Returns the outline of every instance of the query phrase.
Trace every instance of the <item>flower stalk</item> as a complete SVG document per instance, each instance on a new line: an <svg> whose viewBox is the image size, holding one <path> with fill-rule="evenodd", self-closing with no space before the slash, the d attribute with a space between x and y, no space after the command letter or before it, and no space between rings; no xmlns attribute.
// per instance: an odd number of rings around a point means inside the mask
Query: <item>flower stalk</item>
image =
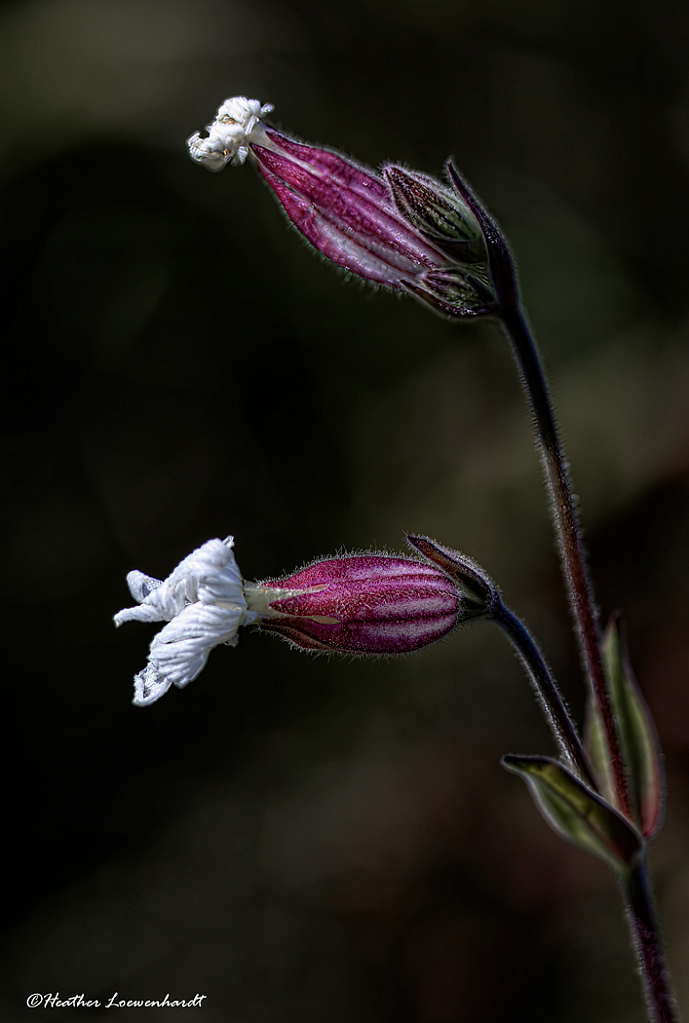
<svg viewBox="0 0 689 1023"><path fill-rule="evenodd" d="M612 776L614 802L627 819L634 820L620 734L608 678L603 663L599 622L572 488L546 379L535 343L523 313L514 263L505 238L497 224L462 180L452 165L448 164L449 175L483 226L493 284L498 301L497 316L513 350L531 410L551 501L551 514L557 538L562 570L574 621L579 648L592 703L600 712ZM644 840L640 854L626 869L618 872L643 985L649 1017L652 1023L678 1023L679 1019L670 986L646 863L646 844Z"/></svg>
<svg viewBox="0 0 689 1023"><path fill-rule="evenodd" d="M501 312L501 324L512 346L527 394L540 447L543 467L551 500L551 513L557 538L561 565L575 627L582 662L592 695L600 707L612 764L617 801L623 812L631 818L631 807L619 736L612 708L601 652L601 635L576 508L567 465L560 441L551 400L539 356L521 309L515 306Z"/></svg>
<svg viewBox="0 0 689 1023"><path fill-rule="evenodd" d="M424 536L408 534L406 539L418 551L449 574L478 605L482 617L493 621L500 626L514 647L535 691L559 748L580 778L595 792L599 791L593 768L558 686L535 641L524 624L505 605L498 587L473 560Z"/></svg>
<svg viewBox="0 0 689 1023"><path fill-rule="evenodd" d="M501 602L493 615L493 619L503 630L513 645L528 674L537 693L545 714L563 752L581 779L595 792L599 791L598 785L593 768L560 692L537 644L522 622Z"/></svg>
<svg viewBox="0 0 689 1023"><path fill-rule="evenodd" d="M607 742L609 746L617 804L630 819L632 814L624 762L601 652L601 633L573 491L542 363L522 309L515 265L508 244L500 227L459 174L452 162L448 161L447 168L452 182L481 225L487 250L492 281L497 300L495 313L511 345L528 400L540 450L544 473L550 496L550 510L557 539L561 566L575 628L582 663L592 699L600 706Z"/></svg>
<svg viewBox="0 0 689 1023"><path fill-rule="evenodd" d="M648 872L645 854L620 879L631 935L639 966L649 1018L654 1023L679 1023L679 1016L666 965Z"/></svg>

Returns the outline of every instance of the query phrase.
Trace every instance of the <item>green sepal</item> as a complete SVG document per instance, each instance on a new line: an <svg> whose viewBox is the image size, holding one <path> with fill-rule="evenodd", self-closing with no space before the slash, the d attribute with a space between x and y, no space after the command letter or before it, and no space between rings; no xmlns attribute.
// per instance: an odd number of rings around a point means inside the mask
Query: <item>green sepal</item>
<svg viewBox="0 0 689 1023"><path fill-rule="evenodd" d="M402 216L418 230L434 241L455 260L462 264L485 261L487 256L481 228L472 210L455 190L428 175L396 165L391 164L383 167L383 174L394 202Z"/></svg>
<svg viewBox="0 0 689 1023"><path fill-rule="evenodd" d="M535 802L545 819L557 833L583 850L601 858L618 873L625 873L638 859L643 852L644 843L636 828L604 799L589 789L558 761L545 757L505 755L500 762L506 769L521 776L527 783Z"/></svg>
<svg viewBox="0 0 689 1023"><path fill-rule="evenodd" d="M617 725L622 756L627 776L634 818L644 837L653 837L660 829L663 820L665 787L661 751L651 714L630 668L619 615L611 618L602 643L602 653L612 708ZM586 735L587 749L601 782L604 794L610 798L612 783L612 768L599 706L593 703L589 705Z"/></svg>

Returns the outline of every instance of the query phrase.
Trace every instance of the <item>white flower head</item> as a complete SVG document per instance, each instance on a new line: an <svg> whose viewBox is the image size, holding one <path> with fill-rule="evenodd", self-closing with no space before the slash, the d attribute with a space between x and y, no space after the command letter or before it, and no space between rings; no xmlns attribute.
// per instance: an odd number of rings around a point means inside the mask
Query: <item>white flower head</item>
<svg viewBox="0 0 689 1023"><path fill-rule="evenodd" d="M212 648L220 644L236 645L238 628L257 620L257 613L247 608L243 580L232 550L234 539L230 536L224 541L217 539L210 540L184 559L164 582L137 571L130 572L127 577L128 588L138 604L117 613L114 618L116 627L128 621L169 622L151 641L147 667L134 678L134 704L140 706L151 704L161 697L173 684L181 688L197 677L204 667Z"/></svg>
<svg viewBox="0 0 689 1023"><path fill-rule="evenodd" d="M187 145L191 159L203 165L212 171L220 171L226 164L239 165L244 163L249 153L249 143L256 138L264 136L260 119L273 110L273 106L243 97L233 97L225 100L218 109L215 119L212 123L206 126L207 137L202 138L201 133L196 132L187 139Z"/></svg>

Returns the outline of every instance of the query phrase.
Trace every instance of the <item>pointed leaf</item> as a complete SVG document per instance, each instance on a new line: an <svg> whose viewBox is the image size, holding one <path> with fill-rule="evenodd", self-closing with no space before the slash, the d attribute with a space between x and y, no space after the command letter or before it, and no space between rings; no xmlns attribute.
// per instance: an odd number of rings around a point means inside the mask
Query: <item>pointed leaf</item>
<svg viewBox="0 0 689 1023"><path fill-rule="evenodd" d="M590 790L559 762L545 757L505 755L502 759L503 766L524 778L538 807L546 820L556 832L585 851L602 858L617 872L623 871L635 861L643 850L643 840L636 830L623 816L601 797Z"/></svg>
<svg viewBox="0 0 689 1023"><path fill-rule="evenodd" d="M619 616L613 616L605 633L602 650L615 718L617 722L635 818L645 837L652 837L661 829L664 807L664 775L660 747L652 717L630 668Z"/></svg>
<svg viewBox="0 0 689 1023"><path fill-rule="evenodd" d="M586 721L584 735L584 746L594 770L600 793L608 802L619 809L614 783L613 770L606 739L605 729L602 714L597 701L590 699L587 708Z"/></svg>

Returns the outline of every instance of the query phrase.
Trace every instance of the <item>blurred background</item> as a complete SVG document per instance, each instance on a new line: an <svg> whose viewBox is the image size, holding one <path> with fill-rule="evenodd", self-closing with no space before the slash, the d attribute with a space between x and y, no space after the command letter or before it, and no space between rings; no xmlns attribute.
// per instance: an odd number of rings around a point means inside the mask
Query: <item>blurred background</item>
<svg viewBox="0 0 689 1023"><path fill-rule="evenodd" d="M577 715L584 701L527 414L506 343L491 323L456 328L411 302L349 282L306 250L249 165L215 176L190 163L183 140L208 122L224 97L241 94L276 104L275 123L309 141L334 145L374 167L388 158L434 174L450 154L503 224L518 258L526 302L551 379L583 516L602 615L624 611L636 673L657 720L670 784L666 824L651 853L660 911L680 1004L689 1010L689 319L689 48L685 5L621 0L349 0L27 0L3 5L0 16L3 284L1 618L5 631L5 893L0 1018L14 1023L30 1016L24 1001L33 992L103 999L208 996L196 1016L210 1023L542 1023L642 1023L644 1013L618 894L607 870L551 834L521 783L498 766L502 753L553 753L553 745L518 665L497 630L481 623L403 661L373 662L308 657L246 629L237 649L218 648L199 680L145 710L131 707L132 675L143 667L153 628L131 625L115 633L111 615L130 602L124 575L133 567L162 577L205 539L234 533L238 562L247 578L273 577L337 550L402 549L404 530L428 534L479 559L538 637ZM188 1019L190 1010L129 1010L132 1019ZM101 1018L103 1010L62 1009L61 1020Z"/></svg>

